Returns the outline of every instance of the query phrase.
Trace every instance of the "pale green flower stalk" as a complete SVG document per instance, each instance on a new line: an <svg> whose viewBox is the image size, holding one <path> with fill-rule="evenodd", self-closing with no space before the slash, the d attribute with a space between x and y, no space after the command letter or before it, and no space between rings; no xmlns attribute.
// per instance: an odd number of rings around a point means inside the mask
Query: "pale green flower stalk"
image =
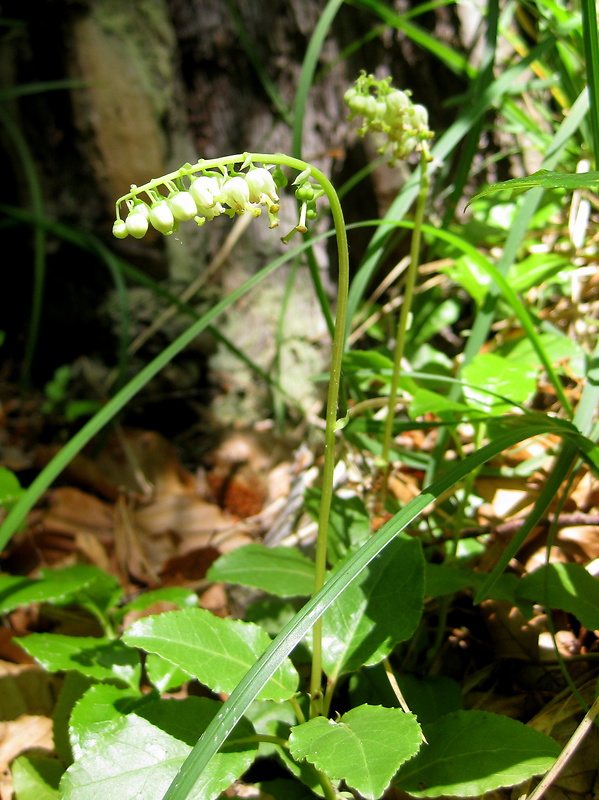
<svg viewBox="0 0 599 800"><path fill-rule="evenodd" d="M362 71L354 86L345 93L344 100L350 111L350 119L358 115L364 120L358 132L363 137L368 131L382 135L383 142L378 151L383 154L390 150L390 167L399 159L405 160L415 152L420 153L420 186L416 204L410 254L403 300L397 327L392 376L390 388L381 457L383 464L388 468L392 437L393 424L403 357L420 254L421 231L429 186L428 165L431 159L427 141L435 135L428 129L428 112L424 106L412 103L409 91L401 91L391 87L391 78L378 80Z"/></svg>
<svg viewBox="0 0 599 800"><path fill-rule="evenodd" d="M223 213L231 217L248 212L257 217L266 209L272 227L278 226L279 197L278 188L287 182L280 167L284 166L298 171L296 197L301 203L298 225L282 240L286 243L297 232L307 232L306 222L316 217L316 201L325 194L328 199L336 233L338 253L338 292L325 420L325 444L321 499L315 560L315 593L321 589L325 581L328 525L333 494L333 477L335 462L335 444L342 357L344 349L349 281L349 261L345 224L339 199L331 183L321 171L304 161L281 154L250 154L246 153L184 165L177 171L153 180L142 186L132 185L131 192L117 200L113 233L118 238L132 237L141 238L151 225L165 235L174 233L182 222L194 220L199 226ZM310 689L312 716L322 713L322 622L320 618L313 627L313 654ZM127 210L126 218L121 220L121 210L124 206Z"/></svg>

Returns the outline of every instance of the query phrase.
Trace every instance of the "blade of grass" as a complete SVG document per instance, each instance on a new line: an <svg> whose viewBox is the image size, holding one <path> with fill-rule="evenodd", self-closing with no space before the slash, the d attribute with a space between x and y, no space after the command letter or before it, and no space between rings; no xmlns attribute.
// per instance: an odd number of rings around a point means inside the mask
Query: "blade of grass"
<svg viewBox="0 0 599 800"><path fill-rule="evenodd" d="M431 53L456 74L474 77L476 73L476 69L470 65L466 57L448 46L422 28L409 21L407 15L399 14L392 10L389 5L378 0L350 0L350 4L363 7L372 12L389 25L403 32L416 44Z"/></svg>
<svg viewBox="0 0 599 800"><path fill-rule="evenodd" d="M287 254L273 261L218 303L193 324L148 364L127 384L103 406L101 410L85 424L40 473L25 492L19 498L0 527L0 551L5 548L8 542L35 503L52 482L81 450L146 384L221 313L238 299L271 274L297 252L310 246L309 242L297 248L291 256Z"/></svg>
<svg viewBox="0 0 599 800"><path fill-rule="evenodd" d="M597 20L597 12L595 0L581 0L581 7L583 22L583 36L588 90L590 97L590 118L592 137L592 146L595 168L597 168L599 153L599 46Z"/></svg>
<svg viewBox="0 0 599 800"><path fill-rule="evenodd" d="M498 435L496 439L473 453L457 465L451 466L446 474L437 480L410 502L365 543L325 584L285 627L240 682L221 709L218 716L214 718L186 760L164 796L163 800L188 800L199 777L263 686L324 612L395 536L414 520L431 503L461 480L470 472L508 448L527 438L550 431L559 435L568 436L576 433L572 425L558 420L544 418L535 423L516 424L512 429Z"/></svg>
<svg viewBox="0 0 599 800"><path fill-rule="evenodd" d="M33 241L33 249L34 253L31 308L23 362L21 368L21 383L26 387L30 384L31 370L39 335L46 273L46 235L43 229L36 226L34 230ZM34 214L39 217L44 216L44 206L41 186L34 160L27 143L18 127L7 109L0 104L0 121L13 145L20 160L29 192L29 197Z"/></svg>

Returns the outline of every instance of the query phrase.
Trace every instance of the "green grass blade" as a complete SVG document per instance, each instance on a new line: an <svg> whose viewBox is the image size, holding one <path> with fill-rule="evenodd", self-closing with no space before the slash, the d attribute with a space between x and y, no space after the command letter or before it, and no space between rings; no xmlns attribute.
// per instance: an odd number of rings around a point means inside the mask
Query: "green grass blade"
<svg viewBox="0 0 599 800"><path fill-rule="evenodd" d="M4 548L24 519L27 513L52 482L91 439L165 366L180 352L223 311L267 277L290 258L289 253L272 262L257 273L213 307L167 347L102 407L60 451L35 479L29 487L20 497L0 527L0 551ZM310 244L301 245L305 250Z"/></svg>
<svg viewBox="0 0 599 800"><path fill-rule="evenodd" d="M408 15L398 14L390 8L389 4L376 0L354 0L353 4L367 9L391 26L403 32L416 44L431 53L456 74L474 77L477 71L471 66L465 56L446 45L423 29L408 20Z"/></svg>
<svg viewBox="0 0 599 800"><path fill-rule="evenodd" d="M311 89L322 47L331 25L344 0L328 0L321 14L318 22L312 34L302 65L294 104L292 138L292 155L296 158L302 158L303 127L306 105L309 93Z"/></svg>
<svg viewBox="0 0 599 800"><path fill-rule="evenodd" d="M46 272L46 236L43 228L36 226L34 230L33 246L34 254L31 309L23 363L21 369L21 380L25 386L29 385L31 369L39 336ZM8 111L0 105L0 120L13 144L21 162L28 188L31 205L36 216L40 217L44 216L44 206L41 186L34 160L26 141Z"/></svg>
<svg viewBox="0 0 599 800"><path fill-rule="evenodd" d="M581 0L581 6L583 22L583 39L586 64L587 82L590 99L590 118L592 137L592 143L595 166L597 169L599 154L599 45L597 21L597 12L595 0Z"/></svg>
<svg viewBox="0 0 599 800"><path fill-rule="evenodd" d="M468 474L507 448L523 440L550 431L566 437L576 432L572 425L548 418L542 418L535 422L515 425L450 469L408 504L371 537L301 610L281 632L252 668L248 671L222 708L217 718L212 721L190 754L162 800L187 800L191 795L197 780L266 682L318 619L346 588L402 529L411 523L426 507Z"/></svg>
<svg viewBox="0 0 599 800"><path fill-rule="evenodd" d="M262 60L257 52L252 39L247 30L239 13L237 5L233 0L226 0L227 7L240 42L262 85L265 92L272 102L283 120L291 127L292 122L292 118L290 109L282 97L276 85L273 81L265 68Z"/></svg>

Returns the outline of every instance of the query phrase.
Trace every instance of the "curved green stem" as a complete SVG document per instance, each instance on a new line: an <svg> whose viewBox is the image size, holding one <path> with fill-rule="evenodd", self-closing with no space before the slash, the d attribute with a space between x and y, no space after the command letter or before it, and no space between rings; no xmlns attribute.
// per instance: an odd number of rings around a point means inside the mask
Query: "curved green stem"
<svg viewBox="0 0 599 800"><path fill-rule="evenodd" d="M383 440L381 459L388 468L392 436L394 414L397 398L402 359L404 354L406 334L408 327L419 260L421 235L425 206L429 185L429 179L427 167L430 156L427 148L424 143L421 156L420 186L417 199L411 244L410 261L406 277L406 283L400 315L398 322L394 355L394 361Z"/></svg>

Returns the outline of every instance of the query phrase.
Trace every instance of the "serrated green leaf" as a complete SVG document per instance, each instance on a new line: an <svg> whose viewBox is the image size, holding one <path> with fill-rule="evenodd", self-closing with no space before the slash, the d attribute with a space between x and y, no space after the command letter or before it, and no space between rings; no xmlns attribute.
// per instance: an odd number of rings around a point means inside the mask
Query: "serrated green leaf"
<svg viewBox="0 0 599 800"><path fill-rule="evenodd" d="M60 779L64 771L64 766L55 759L21 755L11 765L12 782L15 795L19 800L59 800L60 796L58 790Z"/></svg>
<svg viewBox="0 0 599 800"><path fill-rule="evenodd" d="M536 388L536 371L514 360L508 360L492 353L480 353L461 371L464 383L463 392L466 402L485 413L498 415L507 413L516 405L526 402L533 394Z"/></svg>
<svg viewBox="0 0 599 800"><path fill-rule="evenodd" d="M476 194L469 204L474 202L480 198L501 191L508 191L519 193L538 186L548 189L562 188L571 191L586 188L596 190L599 185L599 172L595 171L584 173L560 173L548 170L539 170L531 175L501 182L488 187Z"/></svg>
<svg viewBox="0 0 599 800"><path fill-rule="evenodd" d="M210 581L220 581L257 588L280 597L309 596L314 590L314 563L295 548L282 546L269 548L259 544L249 544L237 548L219 557L210 567L206 576Z"/></svg>
<svg viewBox="0 0 599 800"><path fill-rule="evenodd" d="M140 696L107 684L98 684L90 687L76 703L71 714L69 726L69 736L73 757L76 761L86 752L90 750L105 737L109 729L121 721L128 711L132 710L140 700Z"/></svg>
<svg viewBox="0 0 599 800"><path fill-rule="evenodd" d="M427 742L410 762L402 766L393 782L396 787L417 797L437 797L445 795L464 797L477 796L499 788L518 784L533 776L546 772L553 764L561 749L553 739L510 718L482 711L458 711L442 717L434 723L422 726Z"/></svg>
<svg viewBox="0 0 599 800"><path fill-rule="evenodd" d="M176 665L215 691L231 693L241 679L271 642L270 637L258 626L238 620L222 619L203 609L178 610L136 621L123 633L122 640L128 644L159 655ZM258 696L261 699L286 700L297 690L298 674L288 658L277 670Z"/></svg>
<svg viewBox="0 0 599 800"><path fill-rule="evenodd" d="M198 603L198 597L196 593L191 590L176 586L172 586L144 592L134 599L119 608L119 618L124 617L128 613L132 611L142 611L157 603L171 603L181 608L190 608L197 607Z"/></svg>
<svg viewBox="0 0 599 800"><path fill-rule="evenodd" d="M370 800L381 797L400 765L418 752L422 741L420 728L413 714L405 714L402 710L374 706L362 705L344 714L337 723L320 716L292 729L288 746L294 758L307 760L335 781L344 781Z"/></svg>
<svg viewBox="0 0 599 800"><path fill-rule="evenodd" d="M330 679L335 680L341 673L354 671L363 665L374 664L387 657L395 645L409 637L417 627L421 616L424 592L424 562L420 541L399 533L381 555L377 556L369 565L360 578L349 586L323 615L323 668Z"/></svg>
<svg viewBox="0 0 599 800"><path fill-rule="evenodd" d="M129 798L142 797L146 800L161 800L169 784L191 748L190 744L198 739L222 704L203 698L192 698L179 701L173 700L155 701L118 720L96 744L85 752L67 771L61 783L62 800L105 800L109 798ZM234 781L251 764L258 744L246 740L253 732L253 727L243 719L201 777L195 788L195 796L207 800L216 797Z"/></svg>
<svg viewBox="0 0 599 800"><path fill-rule="evenodd" d="M54 603L70 603L88 600L93 596L92 589L94 584L102 588L102 596L108 594L118 600L118 594L114 596L119 584L114 577L108 575L96 566L84 564L75 564L60 570L42 569L40 578L34 579L5 575L0 576L0 613L6 613L20 606L41 602Z"/></svg>
<svg viewBox="0 0 599 800"><path fill-rule="evenodd" d="M599 581L580 565L573 563L551 563L540 567L522 578L517 585L517 597L526 599L573 614L589 630L599 630Z"/></svg>
<svg viewBox="0 0 599 800"><path fill-rule="evenodd" d="M19 645L34 658L48 671L55 672L74 670L100 681L116 682L137 688L141 675L141 668L138 652L119 641L105 638L66 636L58 634L42 634L34 633L17 640Z"/></svg>
<svg viewBox="0 0 599 800"><path fill-rule="evenodd" d="M348 497L342 497L335 495L332 499L329 520L327 546L327 557L330 564L334 565L351 550L360 546L371 536L372 528L369 514L362 500L356 496ZM318 521L320 509L321 495L320 489L310 488L305 492L304 505L306 510L314 521Z"/></svg>
<svg viewBox="0 0 599 800"><path fill-rule="evenodd" d="M24 491L21 487L18 479L14 473L4 466L0 466L0 508L4 508L10 510L14 504Z"/></svg>
<svg viewBox="0 0 599 800"><path fill-rule="evenodd" d="M154 687L161 693L171 691L185 683L189 680L189 674L171 662L153 653L149 653L146 657L145 662L145 667L148 678Z"/></svg>

